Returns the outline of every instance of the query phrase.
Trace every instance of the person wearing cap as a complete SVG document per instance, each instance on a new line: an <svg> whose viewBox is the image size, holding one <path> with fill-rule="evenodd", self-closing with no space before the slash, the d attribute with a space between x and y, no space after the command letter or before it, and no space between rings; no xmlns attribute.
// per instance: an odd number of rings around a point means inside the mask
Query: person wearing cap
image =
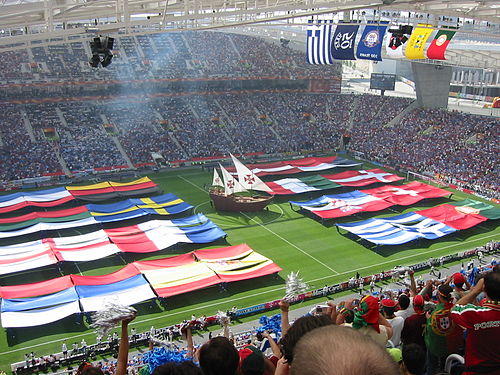
<svg viewBox="0 0 500 375"><path fill-rule="evenodd" d="M379 301L374 297L369 295L362 298L360 302L357 310L354 315L352 327L362 333L370 337L382 346L385 347L389 339L391 339L393 333L393 329L391 325L383 315L379 312Z"/></svg>
<svg viewBox="0 0 500 375"><path fill-rule="evenodd" d="M426 374L431 375L435 374L438 370L442 370L447 356L453 352L451 347L449 347L451 337L455 330L455 328L451 319L452 297L451 293L454 290L446 283L439 286L437 293L438 302L434 310L431 314L427 313L427 320L425 330L424 338L427 350L427 370Z"/></svg>
<svg viewBox="0 0 500 375"><path fill-rule="evenodd" d="M399 346L401 342L401 333L403 328L404 322L404 318L395 315L395 311L397 304L397 302L391 299L383 299L381 302L382 312L384 316L391 325L393 330L391 341L395 347Z"/></svg>
<svg viewBox="0 0 500 375"><path fill-rule="evenodd" d="M239 355L240 361L239 365L240 375L273 375L275 370L275 366L273 364L260 350L255 347L251 345L248 345L243 348L239 350Z"/></svg>
<svg viewBox="0 0 500 375"><path fill-rule="evenodd" d="M424 329L426 325L427 319L425 315L424 309L424 305L425 301L422 295L418 295L413 298L413 304L414 314L405 319L403 329L401 333L401 341L404 346L411 344L418 344L425 352L426 348L424 338Z"/></svg>
<svg viewBox="0 0 500 375"><path fill-rule="evenodd" d="M470 375L480 373L487 373L491 375L500 373L500 353L499 349L500 327L500 272L493 271L486 274L484 278L480 279L471 292L463 296L452 309L451 316L454 322L467 330L467 335L465 355L465 363L466 369L463 375ZM477 298L484 291L488 299L481 303L481 307L473 304Z"/></svg>
<svg viewBox="0 0 500 375"><path fill-rule="evenodd" d="M452 294L455 303L460 299L466 294L467 294L470 289L470 285L463 274L457 272L452 275L453 285L454 283L454 289ZM465 289L464 288L464 283L467 287L467 290Z"/></svg>

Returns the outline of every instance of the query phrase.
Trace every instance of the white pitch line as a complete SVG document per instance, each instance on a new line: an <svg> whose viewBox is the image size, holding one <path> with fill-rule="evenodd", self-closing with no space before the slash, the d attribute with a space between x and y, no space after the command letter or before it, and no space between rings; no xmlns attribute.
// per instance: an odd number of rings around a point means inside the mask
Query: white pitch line
<svg viewBox="0 0 500 375"><path fill-rule="evenodd" d="M263 225L254 219L250 217L243 212L241 212L242 215L246 217L250 220L254 222L280 239L301 252L323 266L328 269L336 275L340 274L326 264L310 254L300 248L277 233Z"/></svg>
<svg viewBox="0 0 500 375"><path fill-rule="evenodd" d="M469 241L465 241L455 244L453 244L437 249L430 250L416 254L397 259L405 259L415 257L420 255L445 249L457 246L465 243L478 241L497 236L497 234L494 234L479 238ZM30 346L0 353L0 356L20 351L30 351L29 349L37 348L43 345L51 344L64 341L66 338L54 340ZM183 314L185 315L188 310L184 310L171 314L163 314L158 317L149 318L139 321L133 321L130 325L153 321L167 317ZM231 299L231 301L235 301L266 294L284 289L284 286L266 291ZM392 260L358 268L340 273L336 276L347 274L360 270L395 262L397 260ZM220 305L220 301L219 301L189 310L190 311L198 311L198 310ZM306 282L311 283L323 280L332 277L330 276L320 277ZM77 335L69 337L72 339L93 335L93 333L88 333Z"/></svg>
<svg viewBox="0 0 500 375"><path fill-rule="evenodd" d="M239 212L248 219L254 222L258 225L265 229L288 244L301 252L305 255L309 257L337 275L339 274L339 273L320 260L303 250L294 244L275 232L265 226L254 219L250 217L243 212ZM181 176L177 176L180 178L184 180L190 184L194 186L200 190L204 191L204 190L190 181L186 179Z"/></svg>
<svg viewBox="0 0 500 375"><path fill-rule="evenodd" d="M187 179L182 176L176 176L183 180L195 187L199 190L204 191L202 192L207 193L204 189L197 185L193 183Z"/></svg>

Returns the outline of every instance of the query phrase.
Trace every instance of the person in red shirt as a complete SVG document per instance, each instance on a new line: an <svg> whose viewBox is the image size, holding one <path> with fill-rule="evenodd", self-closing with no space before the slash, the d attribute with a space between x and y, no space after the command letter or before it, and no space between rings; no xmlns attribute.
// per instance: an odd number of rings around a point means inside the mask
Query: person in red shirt
<svg viewBox="0 0 500 375"><path fill-rule="evenodd" d="M499 348L500 328L500 272L496 271L491 271L484 278L480 279L471 292L463 296L452 309L451 315L454 322L467 330L467 335L465 355L465 364L466 368L463 375L481 374L500 375L500 352ZM480 306L473 304L479 295L483 290L488 297Z"/></svg>
<svg viewBox="0 0 500 375"><path fill-rule="evenodd" d="M408 317L404 322L403 329L401 335L401 340L404 345L417 344L425 351L426 349L424 338L424 331L426 324L427 320L424 309L424 298L420 295L416 295L413 300L413 306L415 313Z"/></svg>

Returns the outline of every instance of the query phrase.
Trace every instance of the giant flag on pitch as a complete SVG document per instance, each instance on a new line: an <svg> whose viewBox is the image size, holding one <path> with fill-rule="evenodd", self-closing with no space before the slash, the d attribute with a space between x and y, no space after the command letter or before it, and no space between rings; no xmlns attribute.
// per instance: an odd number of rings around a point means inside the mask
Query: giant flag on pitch
<svg viewBox="0 0 500 375"><path fill-rule="evenodd" d="M450 42L454 35L455 35L456 31L448 30L439 30L432 41L426 52L427 57L430 59L442 60L446 60L445 56L445 52Z"/></svg>
<svg viewBox="0 0 500 375"><path fill-rule="evenodd" d="M336 174L328 175L316 175L297 178L287 178L265 183L272 189L272 194L287 195L330 189L342 186L365 186L374 183L384 183L395 182L403 179L403 178L391 173L386 172L380 169L373 169L371 170L358 170L348 171Z"/></svg>
<svg viewBox="0 0 500 375"><path fill-rule="evenodd" d="M358 222L342 224L335 224L340 228L350 232L366 240L375 244L386 245L396 245L422 238L429 239L436 239L459 230L467 229L489 219L496 219L500 218L500 209L493 206L474 201L464 201L451 204L445 204L428 209L408 213L392 217L371 219ZM482 216L483 213L489 216Z"/></svg>
<svg viewBox="0 0 500 375"><path fill-rule="evenodd" d="M10 286L0 286L2 327L26 327L40 325L56 321L74 313L80 313L80 305L84 311L94 311L110 300L128 305L156 297L151 288L160 296L170 296L195 290L223 282L230 282L264 276L281 271L280 267L267 258L255 252L245 244L223 248L200 250L185 254L157 260L134 262L111 274L92 276L70 275L36 283Z"/></svg>
<svg viewBox="0 0 500 375"><path fill-rule="evenodd" d="M30 206L41 207L52 207L63 204L75 199L63 186L58 188L31 192L18 192L11 194L0 196L0 214L17 210Z"/></svg>
<svg viewBox="0 0 500 375"><path fill-rule="evenodd" d="M331 47L332 55L334 59L345 60L355 60L354 50L354 46L357 33L359 25L349 24L350 25L339 24L336 29L333 38Z"/></svg>
<svg viewBox="0 0 500 375"><path fill-rule="evenodd" d="M354 191L348 193L333 195L327 195L305 202L297 202L291 201L290 203L297 205L303 209L310 211L317 216L321 218L326 219L348 216L360 212L379 211L394 205L411 205L423 199L443 197L451 194L450 192L439 188L416 181L400 186L387 185L373 189Z"/></svg>
<svg viewBox="0 0 500 375"><path fill-rule="evenodd" d="M49 294L43 296L26 298L3 299L1 303L1 323L3 328L14 327L22 327L43 325L66 317L80 311L78 296L74 286L55 293Z"/></svg>
<svg viewBox="0 0 500 375"><path fill-rule="evenodd" d="M424 53L425 47L426 42L432 33L433 31L432 25L424 24L419 24L413 31L411 35L405 50L405 56L409 59L424 59L425 57Z"/></svg>
<svg viewBox="0 0 500 375"><path fill-rule="evenodd" d="M307 30L307 42L306 61L310 64L333 64L333 59L331 53L330 45L332 40L333 24L333 20L308 20L309 24Z"/></svg>
<svg viewBox="0 0 500 375"><path fill-rule="evenodd" d="M90 217L90 214L85 206L71 208L62 210L52 211L32 212L28 214L5 218L0 219L0 231L9 231L27 227L39 223L48 223L67 222Z"/></svg>
<svg viewBox="0 0 500 375"><path fill-rule="evenodd" d="M144 196L155 193L158 193L160 190L159 186L147 177L145 177L129 182L121 183L110 181L90 185L80 186L67 186L67 190L77 199L91 201L99 201L119 197Z"/></svg>
<svg viewBox="0 0 500 375"><path fill-rule="evenodd" d="M364 59L378 61L382 61L382 54L381 50L382 46L382 42L386 31L388 22L381 22L381 24L375 25L367 25L364 30L360 40L357 46L356 57L359 59Z"/></svg>
<svg viewBox="0 0 500 375"><path fill-rule="evenodd" d="M309 157L298 159L274 162L270 163L250 164L246 166L255 174L260 177L270 175L294 174L304 172L317 172L338 167L354 167L362 164L362 163L339 157L333 156L327 157ZM236 168L228 168L229 171L233 172Z"/></svg>
<svg viewBox="0 0 500 375"><path fill-rule="evenodd" d="M223 231L203 214L198 214L186 218L170 220L153 220L135 225L131 226L111 229L105 229L105 231L112 241L121 251L128 252L152 252L164 249L180 242L187 243L207 243L212 242L226 235L227 234Z"/></svg>

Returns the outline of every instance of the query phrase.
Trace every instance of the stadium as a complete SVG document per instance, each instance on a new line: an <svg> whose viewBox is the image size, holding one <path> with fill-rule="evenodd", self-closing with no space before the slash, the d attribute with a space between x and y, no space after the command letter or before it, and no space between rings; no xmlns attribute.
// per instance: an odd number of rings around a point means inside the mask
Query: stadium
<svg viewBox="0 0 500 375"><path fill-rule="evenodd" d="M474 1L407 0L312 2L163 1L3 0L0 9L0 374L122 375L127 374L374 374L499 373L500 301L499 236L500 24L498 3Z"/></svg>

